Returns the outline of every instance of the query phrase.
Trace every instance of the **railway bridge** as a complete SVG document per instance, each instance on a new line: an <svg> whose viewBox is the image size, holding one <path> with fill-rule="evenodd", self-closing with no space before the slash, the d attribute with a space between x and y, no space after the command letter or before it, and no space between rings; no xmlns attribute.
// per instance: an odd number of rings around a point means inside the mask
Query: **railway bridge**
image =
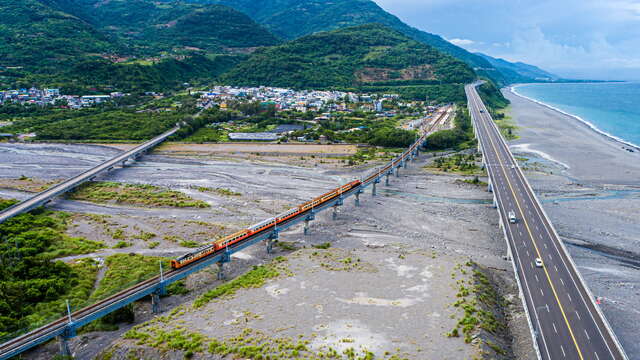
<svg viewBox="0 0 640 360"><path fill-rule="evenodd" d="M383 180L388 186L391 175L399 176L400 169L404 168L419 155L421 147L425 145L427 136L433 132L442 128L454 114L449 108L420 129L421 134L408 149L388 163L375 169L355 186L335 197L289 219L273 227L252 235L241 241L180 268L163 270L160 264L159 274L89 306L74 312L69 307L67 315L48 324L8 340L0 345L0 360L4 360L20 354L38 345L57 337L59 341L61 355L70 356L68 340L76 336L77 329L146 296L151 296L153 313L161 312L160 297L165 294L167 286L192 274L214 265L218 266L218 277L224 277L224 264L230 262L232 254L262 241L266 246L266 251L271 252L273 243L279 238L279 233L304 221L304 233L308 234L310 222L314 220L317 213L327 210L332 210L334 220L337 215L337 209L344 204L346 199L353 196L356 207L360 205L360 197L367 187L371 187L371 196L377 196L377 187ZM78 186L81 182L90 180L102 171L108 170L118 163L124 161L153 147L177 131L177 127L170 131L134 149L61 184L50 192L44 192L28 200L13 207L13 216L33 208L57 195Z"/></svg>

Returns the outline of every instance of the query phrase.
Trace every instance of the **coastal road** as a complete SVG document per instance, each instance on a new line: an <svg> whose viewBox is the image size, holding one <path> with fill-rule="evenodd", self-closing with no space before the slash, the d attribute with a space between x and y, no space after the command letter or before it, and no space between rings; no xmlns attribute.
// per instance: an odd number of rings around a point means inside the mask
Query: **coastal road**
<svg viewBox="0 0 640 360"><path fill-rule="evenodd" d="M0 224L13 217L45 204L55 197L75 188L85 182L91 180L103 171L107 171L111 169L119 163L127 161L152 148L165 140L179 130L178 126L150 140L103 163L44 191L39 193L34 196L0 212Z"/></svg>
<svg viewBox="0 0 640 360"><path fill-rule="evenodd" d="M527 311L539 354L542 359L623 360L628 358L583 281L564 246L516 162L487 109L482 102L476 89L477 83L465 87L470 111L496 201ZM514 212L517 219L515 223L509 223L509 212ZM536 267L537 257L543 261L543 267Z"/></svg>

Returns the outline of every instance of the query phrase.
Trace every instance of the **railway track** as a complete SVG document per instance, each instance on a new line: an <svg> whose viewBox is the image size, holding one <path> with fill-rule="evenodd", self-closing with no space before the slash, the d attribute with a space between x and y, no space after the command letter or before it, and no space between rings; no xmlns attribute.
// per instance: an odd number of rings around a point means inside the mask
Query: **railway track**
<svg viewBox="0 0 640 360"><path fill-rule="evenodd" d="M105 315L145 296L156 293L170 283L180 280L188 275L214 263L223 257L270 236L275 230L271 228L255 234L239 243L230 246L223 251L219 251L179 269L172 269L161 275L152 277L95 303L72 313L68 316L60 318L48 324L12 339L0 345L0 360L4 360L21 353L37 345L47 341L57 336L73 337L75 329L99 318L99 314ZM388 175L396 168L402 166L407 159L413 157L417 150L425 141L427 136L442 127L451 115L451 111L443 111L427 125L422 128L422 135L404 152L385 166L377 169L370 175L364 178L359 185L340 194L340 199L362 192L364 188L379 180L383 176ZM320 211L335 205L337 200L333 200L304 212L278 225L281 230L294 225L306 218L312 213ZM122 162L123 155L117 158Z"/></svg>

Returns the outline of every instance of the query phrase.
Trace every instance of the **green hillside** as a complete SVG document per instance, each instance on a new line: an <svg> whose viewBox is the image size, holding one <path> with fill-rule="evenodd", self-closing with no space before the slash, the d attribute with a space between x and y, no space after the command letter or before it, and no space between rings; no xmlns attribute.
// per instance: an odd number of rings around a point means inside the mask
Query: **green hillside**
<svg viewBox="0 0 640 360"><path fill-rule="evenodd" d="M116 48L114 44L85 21L47 6L35 0L2 0L0 4L0 67L22 67L26 71L42 73L48 72L69 62L75 61L79 58L111 52Z"/></svg>
<svg viewBox="0 0 640 360"><path fill-rule="evenodd" d="M59 7L84 18L101 31L123 42L131 53L150 55L168 51L175 51L186 48L190 51L199 50L218 52L223 51L227 48L247 48L277 44L279 39L262 26L257 24L248 16L227 6L190 4L180 1L120 0L101 1L95 0L41 0L54 3Z"/></svg>
<svg viewBox="0 0 640 360"><path fill-rule="evenodd" d="M284 38L293 39L317 32L371 23L378 23L386 25L416 40L432 46L465 62L472 67L481 76L485 76L501 84L506 84L521 80L523 74L503 67L497 68L484 57L470 52L447 41L440 36L411 27L370 0L333 0L329 2L321 0L186 0L193 3L207 4L218 3L227 5L247 14L259 23L264 25L276 34Z"/></svg>
<svg viewBox="0 0 640 360"><path fill-rule="evenodd" d="M319 0L188 0L197 3L221 3L239 10L247 14L259 23L264 25L276 34L284 38L293 39L316 32L332 30L352 26L373 23L380 23L397 30L413 39L432 46L461 60L473 67L488 68L492 67L486 60L446 41L442 37L416 29L406 24L395 16L385 11L371 0L334 0L330 2Z"/></svg>
<svg viewBox="0 0 640 360"><path fill-rule="evenodd" d="M389 85L395 86L404 85L454 83L464 83L472 81L475 77L473 71L464 63L429 46L413 40L396 31L379 24L370 24L311 35L274 47L266 48L256 52L247 60L223 76L224 82L242 85L265 85L303 88L352 87L356 86Z"/></svg>

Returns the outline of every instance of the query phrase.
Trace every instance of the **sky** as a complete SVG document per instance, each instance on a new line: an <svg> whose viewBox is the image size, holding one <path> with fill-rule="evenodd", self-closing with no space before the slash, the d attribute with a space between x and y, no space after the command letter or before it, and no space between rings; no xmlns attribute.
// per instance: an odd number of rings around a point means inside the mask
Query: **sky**
<svg viewBox="0 0 640 360"><path fill-rule="evenodd" d="M480 52L511 61L520 61L538 66L548 71L568 78L624 80L640 80L640 0L374 0L379 5L408 24L420 29L440 35L451 42L473 52Z"/></svg>

